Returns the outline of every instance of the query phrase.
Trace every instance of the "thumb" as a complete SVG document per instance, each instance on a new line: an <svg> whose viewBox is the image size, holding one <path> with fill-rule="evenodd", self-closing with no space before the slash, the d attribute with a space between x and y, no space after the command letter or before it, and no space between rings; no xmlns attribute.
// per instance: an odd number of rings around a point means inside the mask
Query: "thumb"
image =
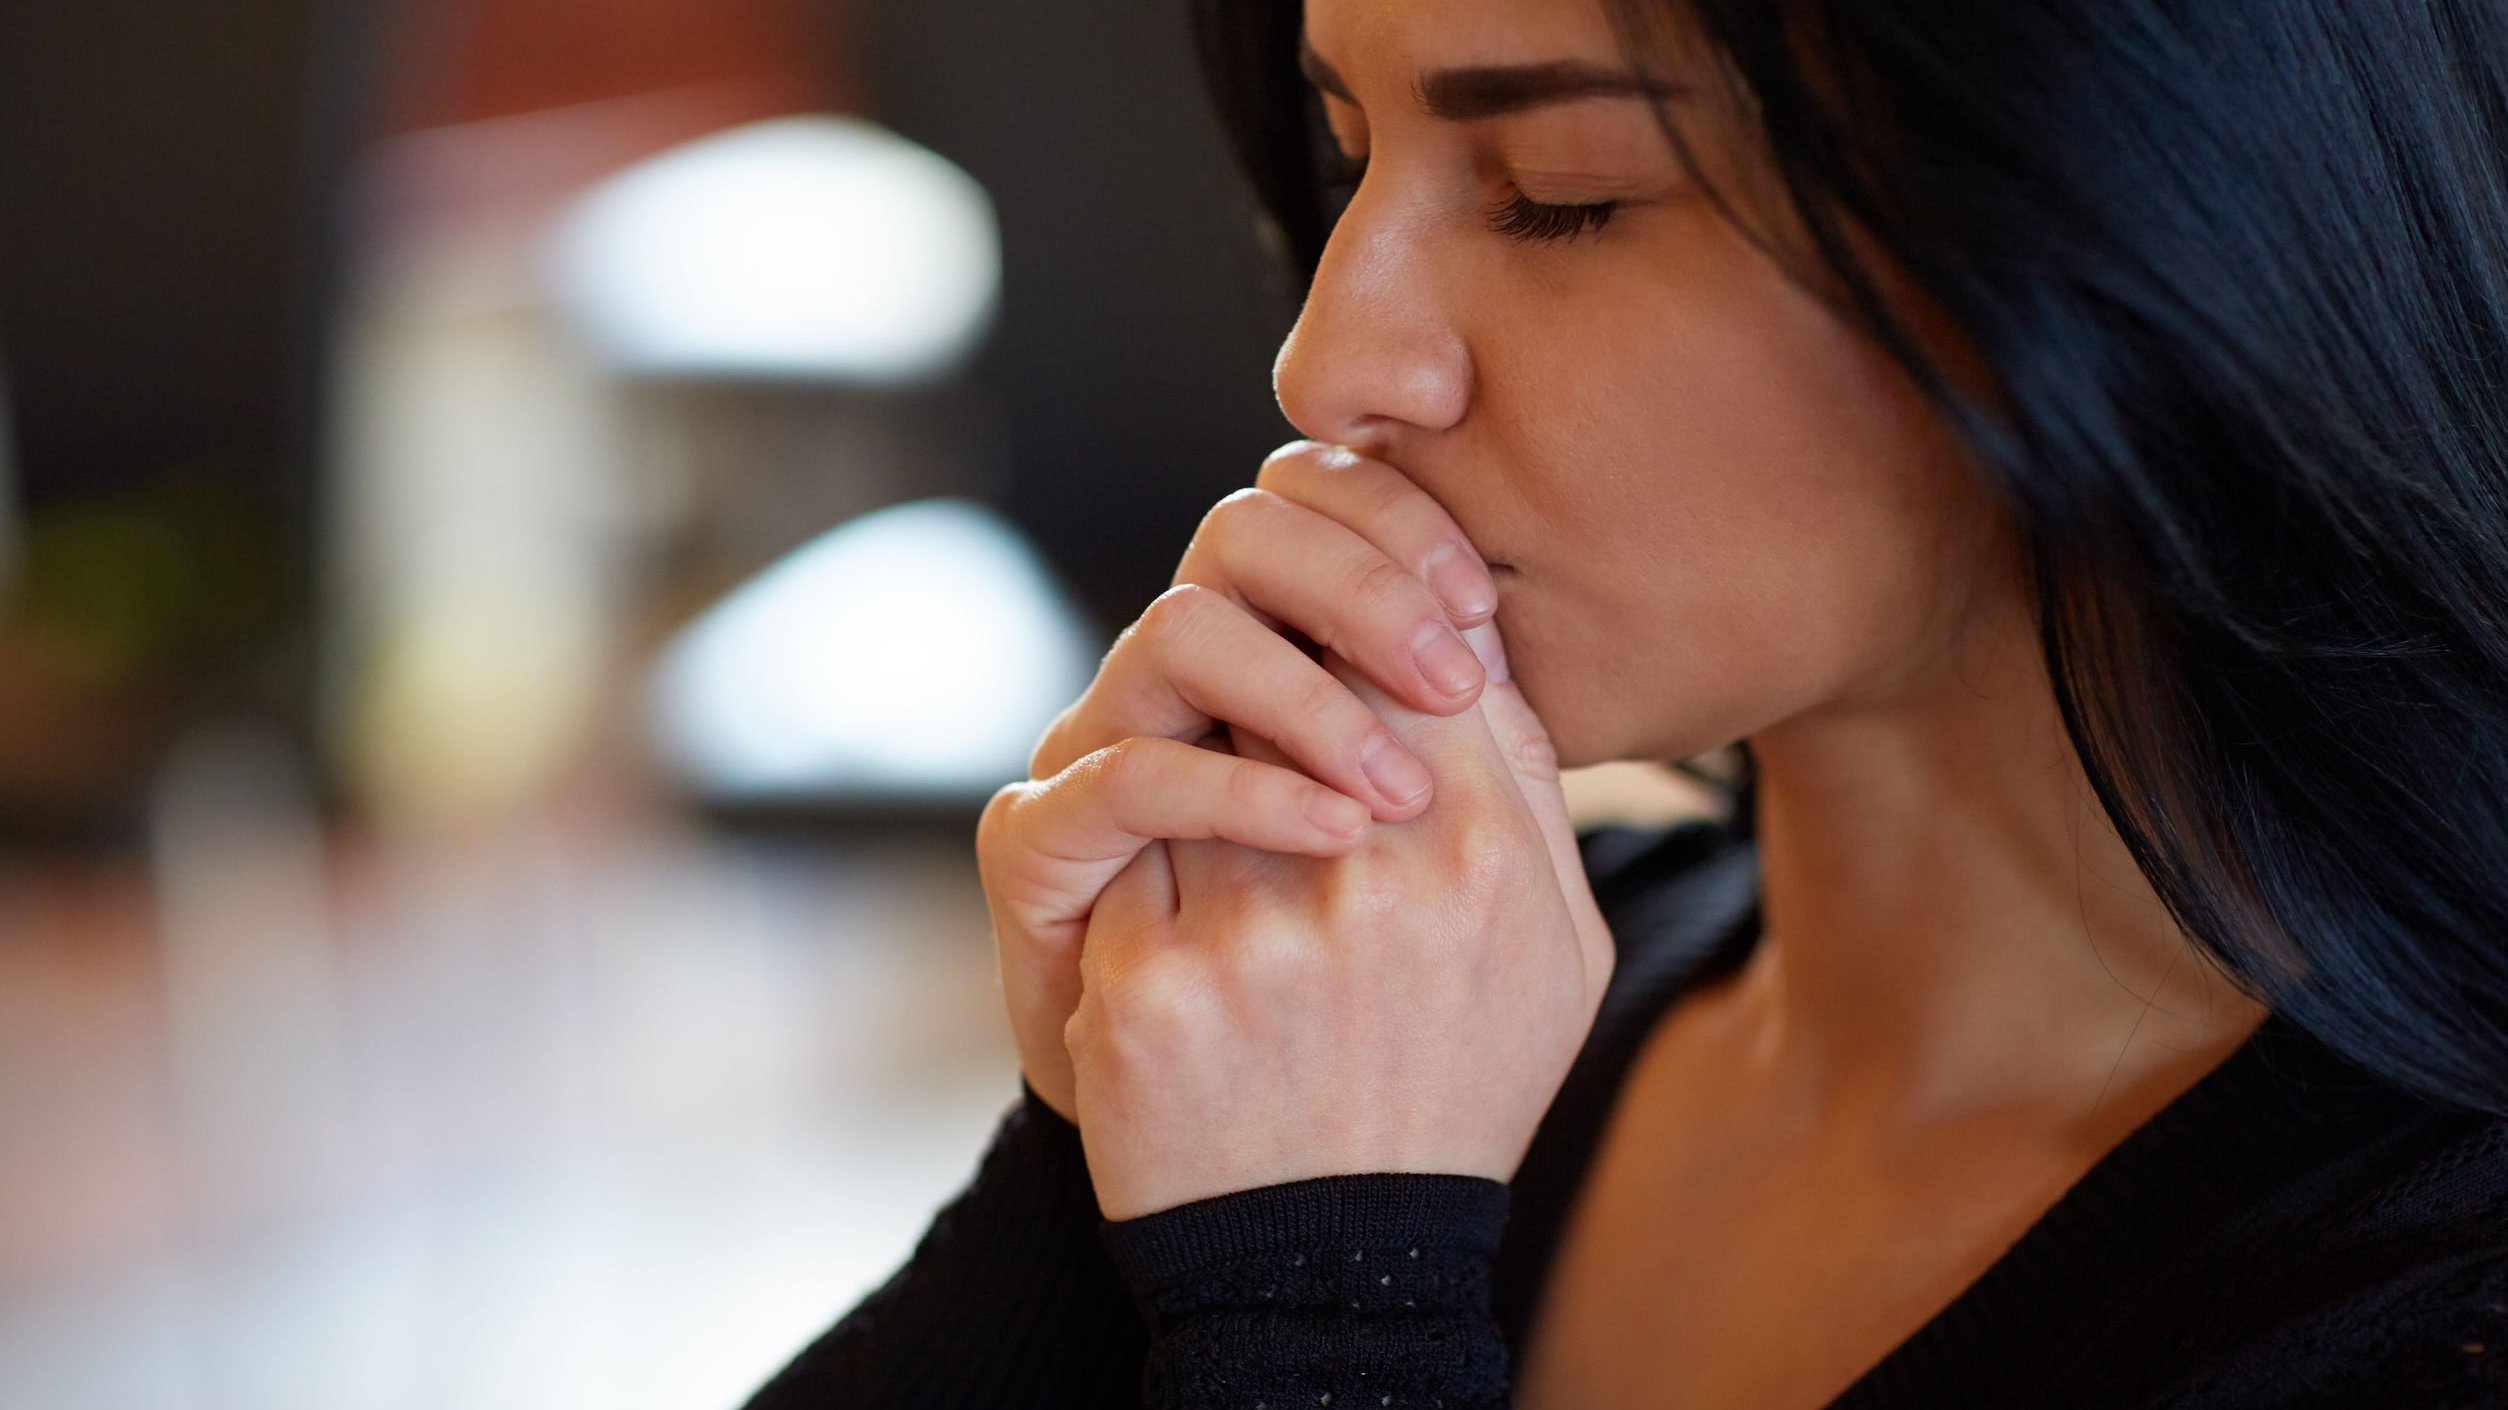
<svg viewBox="0 0 2508 1410"><path fill-rule="evenodd" d="M1492 733L1527 800L1540 813L1546 813L1542 799L1558 795L1557 817L1566 820L1557 753L1545 726L1531 710L1511 676L1499 628L1493 619L1461 633L1482 661L1488 679L1480 701Z"/></svg>
<svg viewBox="0 0 2508 1410"><path fill-rule="evenodd" d="M1340 654L1327 649L1321 663L1379 716L1393 735L1430 771L1435 791L1430 812L1484 806L1520 797L1543 822L1544 833L1567 824L1557 759L1548 734L1511 681L1496 626L1490 622L1461 633L1483 662L1487 681L1473 706L1450 715L1429 714L1395 699Z"/></svg>
<svg viewBox="0 0 2508 1410"><path fill-rule="evenodd" d="M1616 949L1587 879L1562 784L1559 756L1547 729L1511 677L1497 623L1493 620L1461 633L1482 660L1489 676L1477 705L1546 843L1563 895L1574 918L1588 961L1588 973L1597 976L1592 997L1599 1001L1601 982L1607 978Z"/></svg>

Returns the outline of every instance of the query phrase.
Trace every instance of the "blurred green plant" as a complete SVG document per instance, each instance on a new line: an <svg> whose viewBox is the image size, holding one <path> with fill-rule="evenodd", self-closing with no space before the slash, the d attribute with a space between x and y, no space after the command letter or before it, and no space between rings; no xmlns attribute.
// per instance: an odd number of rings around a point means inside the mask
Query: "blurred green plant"
<svg viewBox="0 0 2508 1410"><path fill-rule="evenodd" d="M256 481L233 464L195 463L170 469L126 493L40 505L26 515L5 614L8 632L72 680L100 687L169 682L216 668L269 641L288 624L300 577L278 509L240 493L236 486Z"/></svg>

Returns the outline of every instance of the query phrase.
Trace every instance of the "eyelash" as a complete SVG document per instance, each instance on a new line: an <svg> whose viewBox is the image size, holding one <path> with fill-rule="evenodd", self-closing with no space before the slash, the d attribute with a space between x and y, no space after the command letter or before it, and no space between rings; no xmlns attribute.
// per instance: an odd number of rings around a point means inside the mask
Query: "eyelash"
<svg viewBox="0 0 2508 1410"><path fill-rule="evenodd" d="M1601 231L1621 204L1616 201L1581 204L1550 204L1533 201L1519 192L1485 208L1484 214L1492 231L1502 236L1531 244L1571 239L1578 234ZM1366 171L1366 160L1343 158L1333 153L1323 183L1345 205Z"/></svg>
<svg viewBox="0 0 2508 1410"><path fill-rule="evenodd" d="M1510 199L1492 204L1486 212L1493 230L1510 238L1527 241L1551 241L1569 239L1578 234L1601 230L1618 207L1618 202L1558 205L1535 202L1519 193Z"/></svg>

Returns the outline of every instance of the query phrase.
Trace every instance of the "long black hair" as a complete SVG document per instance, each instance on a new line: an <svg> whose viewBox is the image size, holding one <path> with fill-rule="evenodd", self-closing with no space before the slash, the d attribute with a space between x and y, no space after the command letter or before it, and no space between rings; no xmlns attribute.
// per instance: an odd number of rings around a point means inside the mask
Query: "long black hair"
<svg viewBox="0 0 2508 1410"><path fill-rule="evenodd" d="M1747 106L1842 307L1937 406L2022 529L2037 594L2040 640L2067 730L2107 814L2176 921L2239 987L2364 1066L2435 1099L2508 1114L2508 5L2475 0L1609 0L1633 55L1672 22L1695 26ZM1201 55L1226 131L1290 269L1311 277L1331 224L1317 109L1297 70L1298 0L1194 0ZM1844 237L1857 229L1956 324L1994 380L1991 403L1963 394L1921 350ZM1735 784L1747 831L1753 770Z"/></svg>

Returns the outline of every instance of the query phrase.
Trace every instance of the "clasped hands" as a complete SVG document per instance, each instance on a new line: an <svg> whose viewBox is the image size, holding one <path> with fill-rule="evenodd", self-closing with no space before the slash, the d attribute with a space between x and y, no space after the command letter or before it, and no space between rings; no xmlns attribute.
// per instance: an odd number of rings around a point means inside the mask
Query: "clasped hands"
<svg viewBox="0 0 2508 1410"><path fill-rule="evenodd" d="M1252 488L1227 496L1203 518L1168 590L1116 639L1088 690L1050 724L1031 758L1029 779L1002 787L983 810L976 843L1005 998L1025 1077L1044 1102L1078 1125L1103 1216L1126 1220L1220 1194L1319 1175L1395 1171L1511 1178L1590 1027L1612 967L1613 945L1585 879L1548 735L1505 671L1489 571L1444 507L1390 464L1302 441L1271 455Z"/></svg>

